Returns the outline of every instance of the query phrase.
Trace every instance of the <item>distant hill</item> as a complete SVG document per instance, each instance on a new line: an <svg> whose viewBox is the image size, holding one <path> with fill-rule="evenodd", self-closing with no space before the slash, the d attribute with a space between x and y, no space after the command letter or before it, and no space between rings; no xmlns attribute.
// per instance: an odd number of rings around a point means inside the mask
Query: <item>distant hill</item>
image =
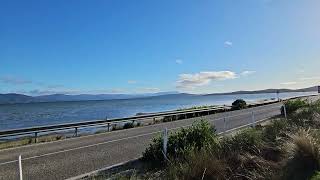
<svg viewBox="0 0 320 180"><path fill-rule="evenodd" d="M33 97L25 95L19 94L12 93L8 94L0 94L0 104L4 104L19 103L23 102L26 103L32 102L34 99Z"/></svg>
<svg viewBox="0 0 320 180"><path fill-rule="evenodd" d="M158 96L162 96L174 94L180 94L177 92L174 91L170 92L149 93L141 94L101 94L95 95L89 94L71 95L61 94L57 94L38 96L29 96L21 94L16 94L12 93L8 94L0 94L0 104L9 104L22 103L43 102L50 102L71 101L77 101L98 100L106 100L123 99L144 98Z"/></svg>
<svg viewBox="0 0 320 180"><path fill-rule="evenodd" d="M194 96L199 96L193 94L181 93L174 91L170 92L149 93L141 94L100 94L96 95L88 94L72 95L60 94L56 94L40 96L29 96L21 94L16 94L12 93L8 94L0 94L0 104L9 104L22 103L43 102L51 102L72 101L76 101L99 100L108 100L123 99L146 98L155 98L160 99L160 98L164 99L169 98L184 98ZM269 89L254 91L238 91L227 93L222 93L206 94L203 96L216 95L226 95L249 94L270 93L274 93L278 91L281 93L286 92L308 92L317 91L317 86L307 88L299 89Z"/></svg>
<svg viewBox="0 0 320 180"><path fill-rule="evenodd" d="M313 92L318 91L318 86L313 86L313 87L298 89L267 89L263 90L247 91L238 91L226 93L221 93L205 94L208 95L228 95L245 94L254 94L271 93L276 93L278 90L280 93L291 92Z"/></svg>

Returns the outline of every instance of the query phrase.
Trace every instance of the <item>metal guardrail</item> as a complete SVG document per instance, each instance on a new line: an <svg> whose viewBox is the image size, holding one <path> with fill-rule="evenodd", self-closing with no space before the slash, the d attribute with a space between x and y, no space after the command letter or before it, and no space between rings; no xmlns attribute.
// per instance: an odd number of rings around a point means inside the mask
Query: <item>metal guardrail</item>
<svg viewBox="0 0 320 180"><path fill-rule="evenodd" d="M136 120L140 120L161 117L172 116L185 115L197 113L206 113L210 114L210 112L221 110L224 110L230 108L227 106L218 106L216 107L210 108L206 108L190 110L166 111L168 112L155 113L144 115L135 116L122 118L107 119L103 120L88 121L72 123L61 124L46 126L42 126L27 128L18 129L14 129L2 131L0 131L0 138L13 136L17 136L31 134L35 133L35 140L37 137L39 132L40 133L58 131L71 129L75 129L75 134L77 137L78 129L81 128L98 126L107 125L109 130L110 123L115 123L126 122L130 121L134 123Z"/></svg>

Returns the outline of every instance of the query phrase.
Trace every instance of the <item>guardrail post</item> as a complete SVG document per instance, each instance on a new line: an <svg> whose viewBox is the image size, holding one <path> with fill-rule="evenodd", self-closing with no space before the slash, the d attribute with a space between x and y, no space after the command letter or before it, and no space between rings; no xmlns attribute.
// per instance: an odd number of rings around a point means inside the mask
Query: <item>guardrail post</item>
<svg viewBox="0 0 320 180"><path fill-rule="evenodd" d="M287 116L286 107L284 103L283 107L285 119L287 119Z"/></svg>
<svg viewBox="0 0 320 180"><path fill-rule="evenodd" d="M252 114L252 127L255 127L255 116L253 111Z"/></svg>
<svg viewBox="0 0 320 180"><path fill-rule="evenodd" d="M163 151L165 161L167 158L167 150L168 136L168 130L166 127L163 132Z"/></svg>
<svg viewBox="0 0 320 180"><path fill-rule="evenodd" d="M78 127L75 127L75 137L79 136L78 135Z"/></svg>
<svg viewBox="0 0 320 180"><path fill-rule="evenodd" d="M226 133L226 117L224 117L223 120L224 121L223 128L223 132Z"/></svg>
<svg viewBox="0 0 320 180"><path fill-rule="evenodd" d="M20 174L19 178L20 176L20 180L23 180L22 167L22 159L20 154L19 156L19 176Z"/></svg>
<svg viewBox="0 0 320 180"><path fill-rule="evenodd" d="M37 143L38 133L39 132L35 132L35 143Z"/></svg>

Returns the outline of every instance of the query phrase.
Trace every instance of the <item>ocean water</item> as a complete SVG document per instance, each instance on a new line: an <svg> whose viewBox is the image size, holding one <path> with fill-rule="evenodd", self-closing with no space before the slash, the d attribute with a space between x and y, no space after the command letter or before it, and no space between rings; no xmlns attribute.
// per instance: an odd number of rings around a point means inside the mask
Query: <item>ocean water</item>
<svg viewBox="0 0 320 180"><path fill-rule="evenodd" d="M207 105L230 105L236 99L241 98L249 102L267 99L276 98L276 93L266 93L268 94L232 95L218 95L202 96L198 95L188 96L170 96L161 98L157 97L135 99L117 100L95 101L65 102L36 103L24 104L16 104L0 105L0 130L23 128L35 126L49 125L84 121L111 118L115 118L132 116L141 112L147 113L173 110L181 108L186 108L194 106ZM279 98L284 98L307 95L316 94L316 92L309 92L307 93L281 93Z"/></svg>

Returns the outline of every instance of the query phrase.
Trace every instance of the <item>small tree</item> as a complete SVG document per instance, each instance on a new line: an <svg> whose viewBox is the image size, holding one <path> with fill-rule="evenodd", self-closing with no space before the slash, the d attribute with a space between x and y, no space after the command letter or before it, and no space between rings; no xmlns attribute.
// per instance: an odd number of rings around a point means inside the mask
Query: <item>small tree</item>
<svg viewBox="0 0 320 180"><path fill-rule="evenodd" d="M232 109L234 110L238 110L247 108L247 106L246 101L245 101L242 99L238 99L232 103Z"/></svg>

